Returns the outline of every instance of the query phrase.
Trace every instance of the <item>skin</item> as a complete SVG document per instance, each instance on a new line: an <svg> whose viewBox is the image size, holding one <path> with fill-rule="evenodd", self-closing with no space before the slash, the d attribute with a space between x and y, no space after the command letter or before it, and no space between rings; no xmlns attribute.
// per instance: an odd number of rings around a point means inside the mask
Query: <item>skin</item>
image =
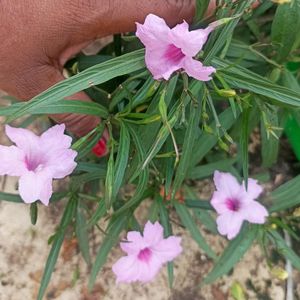
<svg viewBox="0 0 300 300"><path fill-rule="evenodd" d="M171 26L183 20L192 21L195 9L195 0L150 0L146 1L136 0L32 0L25 1L12 0L0 0L0 38L1 42L0 53L0 89L24 101L28 100L55 84L63 80L62 70L65 62L96 39L116 33L131 31L135 31L135 22L143 23L145 16L149 13L154 13L164 18ZM97 117L71 114L49 116L59 123L65 123L68 129L79 136L84 135L96 126L100 121ZM81 92L69 98L91 101L85 93ZM209 12L213 11L216 1L211 1Z"/></svg>

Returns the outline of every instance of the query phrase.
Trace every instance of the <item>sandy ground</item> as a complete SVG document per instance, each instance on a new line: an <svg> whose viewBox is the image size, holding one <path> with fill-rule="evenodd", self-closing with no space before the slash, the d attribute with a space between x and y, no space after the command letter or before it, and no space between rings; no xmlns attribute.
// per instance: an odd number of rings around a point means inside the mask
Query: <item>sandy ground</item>
<svg viewBox="0 0 300 300"><path fill-rule="evenodd" d="M247 299L285 300L285 283L274 278L270 274L258 246L254 246L237 266L231 275L219 280L211 286L199 287L199 284L212 267L212 263L198 247L189 234L179 227L175 227L175 234L182 236L184 252L175 262L175 279L174 288L171 292L168 286L166 267L153 282L149 284L116 285L114 276L111 270L111 266L122 254L118 247L111 252L107 263L98 277L93 293L88 293L87 286L89 271L79 253L76 241L71 235L65 241L53 276L45 297L46 300L145 300L218 300L233 299L230 295L230 288L235 281L239 282L245 291ZM62 209L66 203L62 202L45 207L39 204L39 212L38 223L34 226L30 224L29 205L9 203L0 200L0 300L35 300L37 294L45 262L50 248L47 242L49 237L53 234L61 216ZM0 180L0 188L7 192L16 193L16 178L2 178ZM206 233L206 238L218 254L226 244L226 239L218 238ZM92 251L94 257L103 236L97 231L92 234ZM206 181L199 185L199 191L209 197L212 191L212 184ZM295 290L296 299L300 299L300 284ZM0 126L0 138L1 144L4 137L3 131ZM295 282L299 282L299 274L295 274Z"/></svg>
<svg viewBox="0 0 300 300"><path fill-rule="evenodd" d="M65 242L54 274L46 295L45 299L66 300L94 300L98 299L125 300L137 299L142 300L165 300L169 299L180 300L213 299L220 300L231 299L229 291L232 284L237 281L243 286L249 299L263 299L284 300L284 283L272 278L260 253L260 249L256 245L252 249L238 265L231 276L221 279L211 286L197 287L212 266L211 261L201 252L196 244L189 235L182 229L176 226L175 233L183 237L184 252L175 262L175 280L174 289L171 293L168 287L166 270L164 269L152 284L116 285L111 266L122 254L119 248L113 250L106 265L98 277L94 292L90 295L87 290L88 270L78 251L76 240L69 236ZM49 207L39 206L39 216L37 226L31 226L28 205L0 202L0 300L34 300L36 297L45 261L49 251L47 241L54 231L60 216L63 203L56 204ZM227 242L223 239L207 234L207 238L215 250L219 252ZM5 182L5 192L15 192L15 181L11 179ZM97 232L95 238L97 245L101 244L102 236ZM97 247L93 247L93 251L97 251ZM253 287L249 288L250 282Z"/></svg>

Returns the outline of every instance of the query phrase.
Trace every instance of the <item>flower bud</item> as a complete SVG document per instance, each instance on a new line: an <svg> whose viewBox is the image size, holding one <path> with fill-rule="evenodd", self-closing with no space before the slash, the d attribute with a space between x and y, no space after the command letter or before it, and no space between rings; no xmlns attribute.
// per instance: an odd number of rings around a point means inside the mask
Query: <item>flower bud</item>
<svg viewBox="0 0 300 300"><path fill-rule="evenodd" d="M236 96L236 91L232 89L221 89L216 92L220 95L220 96L225 97L227 98Z"/></svg>
<svg viewBox="0 0 300 300"><path fill-rule="evenodd" d="M212 128L209 126L205 124L203 127L204 131L209 134L213 134L214 133Z"/></svg>
<svg viewBox="0 0 300 300"><path fill-rule="evenodd" d="M101 157L105 156L107 153L107 149L106 140L105 138L101 138L98 142L94 147L92 150L92 151L96 156Z"/></svg>
<svg viewBox="0 0 300 300"><path fill-rule="evenodd" d="M296 208L293 212L293 216L296 217L300 217L300 207Z"/></svg>
<svg viewBox="0 0 300 300"><path fill-rule="evenodd" d="M227 152L229 152L229 148L227 144L221 139L219 139L218 144L221 149Z"/></svg>
<svg viewBox="0 0 300 300"><path fill-rule="evenodd" d="M270 271L271 275L276 278L280 280L286 280L288 278L288 274L287 271L280 267L278 266L273 267Z"/></svg>

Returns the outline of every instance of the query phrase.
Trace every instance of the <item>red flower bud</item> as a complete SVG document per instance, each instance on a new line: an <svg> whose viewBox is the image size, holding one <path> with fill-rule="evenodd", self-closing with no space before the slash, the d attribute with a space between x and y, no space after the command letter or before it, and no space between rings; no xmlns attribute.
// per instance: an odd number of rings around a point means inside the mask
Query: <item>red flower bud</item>
<svg viewBox="0 0 300 300"><path fill-rule="evenodd" d="M105 156L107 153L107 149L106 140L105 138L101 138L98 142L94 147L92 150L92 151L96 156L101 157Z"/></svg>

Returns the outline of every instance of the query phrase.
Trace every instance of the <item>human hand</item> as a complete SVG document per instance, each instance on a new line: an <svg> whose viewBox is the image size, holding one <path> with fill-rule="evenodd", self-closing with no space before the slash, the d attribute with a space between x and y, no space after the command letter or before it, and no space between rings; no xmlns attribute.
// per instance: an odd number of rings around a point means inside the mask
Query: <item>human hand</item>
<svg viewBox="0 0 300 300"><path fill-rule="evenodd" d="M135 27L135 21L143 22L146 15L151 12L165 18L171 26L184 19L191 20L194 13L195 0L170 0L166 1L156 0L147 1L133 0L115 0L107 1L95 0L91 1L71 0L32 0L28 1L8 0L1 0L0 5L0 18L1 22L0 35L2 44L0 48L0 88L21 100L28 100L55 84L63 80L62 69L67 60L98 38L121 32L133 31ZM57 123L65 123L68 129L77 135L84 135L96 126L100 120L96 117L92 116L69 114L51 115ZM85 101L91 101L84 92L80 92L69 98Z"/></svg>

